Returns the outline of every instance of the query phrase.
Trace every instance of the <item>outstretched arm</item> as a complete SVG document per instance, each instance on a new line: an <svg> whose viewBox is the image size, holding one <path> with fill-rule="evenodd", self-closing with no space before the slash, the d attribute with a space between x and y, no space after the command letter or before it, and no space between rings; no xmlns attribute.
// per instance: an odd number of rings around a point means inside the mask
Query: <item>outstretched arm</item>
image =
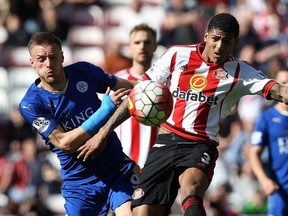
<svg viewBox="0 0 288 216"><path fill-rule="evenodd" d="M288 86L284 86L277 83L278 84L273 85L270 90L269 93L270 98L277 101L284 103L287 105L288 105Z"/></svg>
<svg viewBox="0 0 288 216"><path fill-rule="evenodd" d="M99 130L99 132L86 142L86 144L80 147L78 150L79 153L78 158L83 158L83 162L87 160L91 157L95 157L105 148L107 141L107 139L111 132L118 126L130 117L130 114L128 110L128 102L127 98L126 98L103 127Z"/></svg>
<svg viewBox="0 0 288 216"><path fill-rule="evenodd" d="M108 96L110 90L108 88L106 94L106 98L103 97L102 103L100 108L87 120L80 126L70 131L66 132L63 129L60 125L49 135L49 139L51 143L56 146L60 149L68 153L73 153L99 130L99 129L107 120L114 111L119 103L121 103L123 96L128 94L130 91L123 88L116 90L111 96Z"/></svg>
<svg viewBox="0 0 288 216"><path fill-rule="evenodd" d="M278 190L279 188L279 186L271 179L267 176L261 161L260 157L262 152L262 148L259 146L251 146L250 149L248 157L250 162L251 166L253 172L257 178L266 196L268 196L272 194Z"/></svg>

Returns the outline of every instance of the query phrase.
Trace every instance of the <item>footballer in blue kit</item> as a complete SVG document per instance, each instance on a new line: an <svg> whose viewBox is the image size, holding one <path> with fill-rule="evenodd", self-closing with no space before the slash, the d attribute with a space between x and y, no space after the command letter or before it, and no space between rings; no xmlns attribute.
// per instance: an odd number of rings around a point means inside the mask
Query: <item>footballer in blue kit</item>
<svg viewBox="0 0 288 216"><path fill-rule="evenodd" d="M61 165L61 177L63 181L62 193L65 200L65 208L67 216L107 215L110 208L119 216L132 215L130 208L130 202L134 187L137 182L137 165L123 153L121 144L115 132L109 136L106 147L94 158L84 162L78 158L79 148L91 138L107 120L121 102L123 96L128 94L130 86L113 75L105 72L99 67L87 62L79 62L63 67L63 55L61 43L53 34L46 32L38 32L31 37L28 47L31 57L30 62L40 76L30 87L19 105L20 111L25 120L40 134L52 152L56 153ZM106 93L101 102L96 93ZM109 97L109 88L116 92Z"/></svg>
<svg viewBox="0 0 288 216"><path fill-rule="evenodd" d="M264 192L268 197L268 216L288 216L288 106L282 103L277 103L277 104L269 108L260 114L255 124L251 139L251 147L249 153L249 157L252 169L256 176ZM283 85L288 85L288 71L279 71L276 76L276 80ZM268 148L269 158L269 172L265 170L260 157L265 148Z"/></svg>

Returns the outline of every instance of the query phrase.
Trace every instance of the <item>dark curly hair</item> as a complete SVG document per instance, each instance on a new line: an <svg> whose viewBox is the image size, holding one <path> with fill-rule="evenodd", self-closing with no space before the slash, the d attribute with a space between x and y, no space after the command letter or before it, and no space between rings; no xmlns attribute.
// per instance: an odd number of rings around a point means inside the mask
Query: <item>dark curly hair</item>
<svg viewBox="0 0 288 216"><path fill-rule="evenodd" d="M232 15L228 13L219 13L211 18L208 25L207 30L207 32L209 32L213 29L218 29L222 31L227 33L231 33L235 38L238 38L239 34L239 24L235 17Z"/></svg>

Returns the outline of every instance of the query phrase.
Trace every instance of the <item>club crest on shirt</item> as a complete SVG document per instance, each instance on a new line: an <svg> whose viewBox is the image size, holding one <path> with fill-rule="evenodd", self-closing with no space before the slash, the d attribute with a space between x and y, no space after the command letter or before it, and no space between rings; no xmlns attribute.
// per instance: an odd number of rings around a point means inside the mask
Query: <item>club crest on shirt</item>
<svg viewBox="0 0 288 216"><path fill-rule="evenodd" d="M222 69L217 69L214 73L214 77L215 77L220 80L227 80L229 77L228 73L224 70Z"/></svg>
<svg viewBox="0 0 288 216"><path fill-rule="evenodd" d="M84 93L88 90L88 84L84 81L79 81L78 83L77 81L76 87L79 92Z"/></svg>
<svg viewBox="0 0 288 216"><path fill-rule="evenodd" d="M136 188L138 189L135 189L133 193L132 198L133 199L135 200L140 198L144 195L144 191L140 188Z"/></svg>
<svg viewBox="0 0 288 216"><path fill-rule="evenodd" d="M198 74L194 75L190 78L190 84L191 88L197 91L201 91L202 90L206 87L207 83L207 80L205 76Z"/></svg>

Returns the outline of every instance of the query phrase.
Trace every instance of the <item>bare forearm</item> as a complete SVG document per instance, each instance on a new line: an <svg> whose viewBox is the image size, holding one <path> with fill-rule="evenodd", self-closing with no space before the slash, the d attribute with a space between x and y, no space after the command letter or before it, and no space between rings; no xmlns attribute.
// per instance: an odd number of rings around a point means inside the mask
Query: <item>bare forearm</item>
<svg viewBox="0 0 288 216"><path fill-rule="evenodd" d="M288 86L283 86L279 84L276 84L272 86L270 90L270 95L271 99L281 102L282 102L288 105Z"/></svg>
<svg viewBox="0 0 288 216"><path fill-rule="evenodd" d="M249 158L251 165L252 170L259 182L266 196L267 195L268 196L272 194L279 189L279 187L276 182L269 178L266 173L260 159L260 155L261 151L258 147L252 147L250 150L249 154Z"/></svg>
<svg viewBox="0 0 288 216"><path fill-rule="evenodd" d="M127 97L122 103L116 110L114 113L107 122L102 128L110 133L118 126L123 122L129 118L130 116L130 114L128 110L128 102Z"/></svg>
<svg viewBox="0 0 288 216"><path fill-rule="evenodd" d="M262 165L260 158L260 152L258 152L253 149L252 150L253 146L250 150L249 157L249 161L251 165L251 168L257 179L261 182L262 180L267 178L266 174Z"/></svg>
<svg viewBox="0 0 288 216"><path fill-rule="evenodd" d="M123 122L128 119L130 115L128 109L128 101L126 98L122 103L117 109L104 126L99 130L97 134L92 137L89 141L78 149L77 152L79 152L78 157L79 159L83 157L83 161L87 161L90 157L94 158L105 148L109 134L118 126Z"/></svg>
<svg viewBox="0 0 288 216"><path fill-rule="evenodd" d="M49 136L49 140L52 144L56 146L60 149L70 154L72 153L88 140L90 137L91 136L80 127L77 128L73 130L66 132L64 132L62 128L60 126L54 130Z"/></svg>

